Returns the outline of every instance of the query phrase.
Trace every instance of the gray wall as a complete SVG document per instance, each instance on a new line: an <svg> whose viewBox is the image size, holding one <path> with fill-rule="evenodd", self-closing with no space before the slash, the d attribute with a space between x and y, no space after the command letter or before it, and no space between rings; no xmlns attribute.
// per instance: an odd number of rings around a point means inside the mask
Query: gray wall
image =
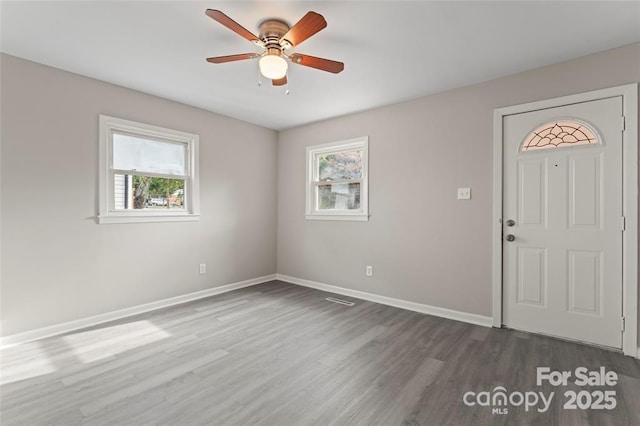
<svg viewBox="0 0 640 426"><path fill-rule="evenodd" d="M268 274L279 273L378 294L487 316L491 315L492 116L494 108L640 81L640 43L544 68L379 109L288 130L279 133L155 97L8 56L2 54L1 253L2 335L7 335ZM200 134L201 222L190 223L95 225L94 218L97 211L97 114L101 113ZM305 146L356 137L370 135L370 222L305 221ZM471 201L456 201L456 187L472 187ZM374 265L374 277L365 278L364 265ZM198 263L207 263L208 274L198 275Z"/></svg>
<svg viewBox="0 0 640 426"><path fill-rule="evenodd" d="M491 262L493 110L497 108L640 81L640 43L480 84L421 98L416 100L283 131L279 135L278 216L278 272L282 274L425 304L488 316L492 314ZM305 146L346 139L369 135L370 207L370 222L330 222L305 220ZM467 201L456 199L458 187L472 187L472 199ZM365 277L365 265L374 265L374 277Z"/></svg>
<svg viewBox="0 0 640 426"><path fill-rule="evenodd" d="M1 286L2 334L7 335L274 273L276 269L276 196L277 132L198 109L2 54L1 59L2 114L1 197L2 257ZM94 218L97 213L98 117L100 113L199 134L200 138L200 174L201 218L199 222L97 225ZM198 263L207 263L207 274L199 276Z"/></svg>

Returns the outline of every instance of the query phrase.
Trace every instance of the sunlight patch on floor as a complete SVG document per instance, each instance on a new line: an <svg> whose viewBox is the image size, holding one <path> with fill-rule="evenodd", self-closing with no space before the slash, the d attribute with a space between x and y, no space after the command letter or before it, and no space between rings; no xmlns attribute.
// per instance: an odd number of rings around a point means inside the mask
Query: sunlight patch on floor
<svg viewBox="0 0 640 426"><path fill-rule="evenodd" d="M57 369L54 364L45 351L38 342L33 342L23 345L29 355L23 358L12 362L5 362L4 357L2 365L0 383L3 385L33 378L41 376L55 372Z"/></svg>
<svg viewBox="0 0 640 426"><path fill-rule="evenodd" d="M69 346L78 360L84 363L88 363L111 357L118 354L170 337L172 334L160 328L148 320L139 321L94 329L68 335L63 337L64 342Z"/></svg>

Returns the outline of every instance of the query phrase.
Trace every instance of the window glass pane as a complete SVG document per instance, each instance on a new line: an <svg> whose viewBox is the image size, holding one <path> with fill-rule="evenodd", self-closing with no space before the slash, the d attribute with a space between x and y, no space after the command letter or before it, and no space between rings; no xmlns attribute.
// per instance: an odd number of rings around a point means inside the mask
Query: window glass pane
<svg viewBox="0 0 640 426"><path fill-rule="evenodd" d="M316 162L318 169L318 181L330 181L352 179L357 179L362 177L362 150L347 151L334 153L320 154L316 155Z"/></svg>
<svg viewBox="0 0 640 426"><path fill-rule="evenodd" d="M186 168L185 164L186 156L186 145L182 144L163 142L133 136L113 133L113 168L121 170L127 170L165 174L172 175L185 175Z"/></svg>
<svg viewBox="0 0 640 426"><path fill-rule="evenodd" d="M155 210L169 210L184 209L184 195L185 181L182 179L172 179L132 175L124 175L118 174L114 176L114 194L115 210L122 210L144 209Z"/></svg>
<svg viewBox="0 0 640 426"><path fill-rule="evenodd" d="M522 146L522 151L527 151L543 149L552 149L570 146L597 144L599 141L594 132L584 124L577 122L565 120L560 120L547 123L538 127L527 136Z"/></svg>
<svg viewBox="0 0 640 426"><path fill-rule="evenodd" d="M356 183L321 184L317 186L317 190L318 210L356 210L360 209L360 182Z"/></svg>

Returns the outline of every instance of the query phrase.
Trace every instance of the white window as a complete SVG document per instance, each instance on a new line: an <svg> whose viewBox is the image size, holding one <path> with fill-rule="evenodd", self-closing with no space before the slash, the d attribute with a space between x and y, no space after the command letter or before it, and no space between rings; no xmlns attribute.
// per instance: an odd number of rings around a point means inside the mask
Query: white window
<svg viewBox="0 0 640 426"><path fill-rule="evenodd" d="M100 183L100 191L98 223L160 222L165 221L186 221L199 219L199 193L197 163L198 155L198 135L168 129L107 116L100 114Z"/></svg>
<svg viewBox="0 0 640 426"><path fill-rule="evenodd" d="M368 136L355 139L307 147L307 192L306 218L324 220L351 220L364 221L368 220Z"/></svg>

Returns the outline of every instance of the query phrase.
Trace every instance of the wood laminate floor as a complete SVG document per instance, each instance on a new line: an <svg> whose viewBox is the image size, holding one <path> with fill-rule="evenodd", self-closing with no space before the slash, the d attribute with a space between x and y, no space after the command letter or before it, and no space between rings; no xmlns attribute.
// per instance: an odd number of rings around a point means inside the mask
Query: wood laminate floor
<svg viewBox="0 0 640 426"><path fill-rule="evenodd" d="M351 307L325 301L328 293L275 281L206 299L3 350L2 354L1 425L101 425L105 424L228 425L527 425L640 425L640 361L610 351L514 331L485 328L359 300ZM497 406L508 410L507 414L492 413L492 406L466 406L462 399L466 392L492 391L501 385L508 394L530 392L555 393L547 412L521 406ZM610 387L579 387L571 379L566 386L536 385L536 366L573 371L578 367L613 370L619 375L617 385ZM615 391L615 409L564 409L565 391L600 391Z"/></svg>

